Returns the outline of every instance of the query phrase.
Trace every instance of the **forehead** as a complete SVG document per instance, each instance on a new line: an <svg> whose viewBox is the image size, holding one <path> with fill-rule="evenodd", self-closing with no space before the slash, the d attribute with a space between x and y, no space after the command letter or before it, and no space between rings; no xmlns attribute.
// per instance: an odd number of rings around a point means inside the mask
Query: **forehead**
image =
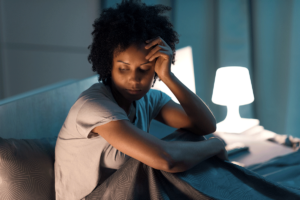
<svg viewBox="0 0 300 200"><path fill-rule="evenodd" d="M121 52L120 52L117 50L115 50L114 55L114 60L122 59L133 60L139 59L142 60L146 60L145 58L151 50L152 49L145 49L146 43L145 44L141 43L143 44L131 44L128 48Z"/></svg>

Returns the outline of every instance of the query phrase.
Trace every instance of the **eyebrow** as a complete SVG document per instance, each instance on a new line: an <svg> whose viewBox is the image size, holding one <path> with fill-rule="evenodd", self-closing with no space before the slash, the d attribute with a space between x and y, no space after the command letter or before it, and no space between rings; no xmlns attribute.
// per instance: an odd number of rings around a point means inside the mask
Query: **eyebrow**
<svg viewBox="0 0 300 200"><path fill-rule="evenodd" d="M120 60L117 60L117 62L119 62L130 65L130 64ZM143 65L151 62L147 61L146 63L140 64Z"/></svg>

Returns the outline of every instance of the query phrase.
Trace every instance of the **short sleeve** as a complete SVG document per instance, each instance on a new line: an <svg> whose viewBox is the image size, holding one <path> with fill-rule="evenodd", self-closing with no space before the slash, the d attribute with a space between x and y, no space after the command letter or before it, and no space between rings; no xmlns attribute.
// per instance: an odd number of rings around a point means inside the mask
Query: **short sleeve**
<svg viewBox="0 0 300 200"><path fill-rule="evenodd" d="M125 111L121 108L114 102L107 98L102 99L92 98L94 99L89 99L85 101L79 110L78 113L76 120L76 124L77 130L79 134L86 138L87 138L92 129L96 127L107 123L111 121L124 120L129 120L127 116Z"/></svg>
<svg viewBox="0 0 300 200"><path fill-rule="evenodd" d="M159 90L153 89L151 89L150 97L151 101L152 106L153 104L153 109L151 117L151 120L155 118L161 109L167 102L171 100L171 97L169 96L165 93Z"/></svg>

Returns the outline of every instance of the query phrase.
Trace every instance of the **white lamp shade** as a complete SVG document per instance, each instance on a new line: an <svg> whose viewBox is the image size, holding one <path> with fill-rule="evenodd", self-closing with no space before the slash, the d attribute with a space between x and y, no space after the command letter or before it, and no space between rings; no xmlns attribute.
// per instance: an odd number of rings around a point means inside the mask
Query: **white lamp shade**
<svg viewBox="0 0 300 200"><path fill-rule="evenodd" d="M245 105L250 103L254 101L254 97L251 82L249 73L248 69L244 67L234 66L230 66L226 67L222 67L217 70L215 80L212 98L212 102L216 104L223 105L233 105L231 104L240 105Z"/></svg>

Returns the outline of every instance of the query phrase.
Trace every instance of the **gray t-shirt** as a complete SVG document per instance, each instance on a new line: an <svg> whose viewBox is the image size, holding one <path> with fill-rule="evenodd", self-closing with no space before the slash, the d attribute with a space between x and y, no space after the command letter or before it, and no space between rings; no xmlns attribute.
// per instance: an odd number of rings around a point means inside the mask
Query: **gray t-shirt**
<svg viewBox="0 0 300 200"><path fill-rule="evenodd" d="M111 121L122 120L128 120L130 121L126 113L117 103L112 95L110 87L105 85L101 82L94 84L82 93L71 108L65 121L58 135L55 148L55 162L54 166L55 174L55 182L56 200L73 200L85 199L84 197L91 193L98 183L102 183L107 178L124 164L130 157L115 148L99 135L88 139L88 136L92 129L96 127L107 123ZM166 94L158 90L150 89L146 95L135 102L135 118L133 124L144 131L149 133L150 121L154 119L160 110L171 98Z"/></svg>

